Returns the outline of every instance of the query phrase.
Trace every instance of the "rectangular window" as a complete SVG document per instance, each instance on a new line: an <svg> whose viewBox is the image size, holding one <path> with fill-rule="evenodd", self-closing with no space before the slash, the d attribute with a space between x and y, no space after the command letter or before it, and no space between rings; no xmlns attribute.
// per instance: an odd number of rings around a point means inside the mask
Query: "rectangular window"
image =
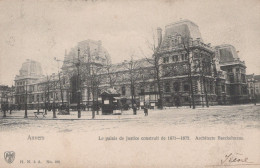
<svg viewBox="0 0 260 168"><path fill-rule="evenodd" d="M176 62L179 61L179 56L177 54L175 57Z"/></svg>
<svg viewBox="0 0 260 168"><path fill-rule="evenodd" d="M184 84L184 91L189 91L190 89L190 85L188 84Z"/></svg>
<svg viewBox="0 0 260 168"><path fill-rule="evenodd" d="M167 97L166 100L167 103L171 102L170 101L169 97Z"/></svg>
<svg viewBox="0 0 260 168"><path fill-rule="evenodd" d="M185 56L185 60L188 60L188 54L186 52Z"/></svg>
<svg viewBox="0 0 260 168"><path fill-rule="evenodd" d="M170 85L171 84L167 83L165 85L165 92L170 92Z"/></svg>
<svg viewBox="0 0 260 168"><path fill-rule="evenodd" d="M172 62L175 62L175 56L172 56Z"/></svg>
<svg viewBox="0 0 260 168"><path fill-rule="evenodd" d="M182 57L182 61L186 60L185 59L185 57L183 53L181 56Z"/></svg>
<svg viewBox="0 0 260 168"><path fill-rule="evenodd" d="M163 63L168 63L169 61L169 57L164 57L163 59Z"/></svg>
<svg viewBox="0 0 260 168"><path fill-rule="evenodd" d="M222 85L222 92L225 92L225 85Z"/></svg>
<svg viewBox="0 0 260 168"><path fill-rule="evenodd" d="M122 95L125 95L126 94L126 90L124 85L122 88Z"/></svg>
<svg viewBox="0 0 260 168"><path fill-rule="evenodd" d="M141 92L142 93L144 93L144 89L142 87Z"/></svg>
<svg viewBox="0 0 260 168"><path fill-rule="evenodd" d="M232 74L230 75L229 76L230 82L233 83L234 83L234 75Z"/></svg>

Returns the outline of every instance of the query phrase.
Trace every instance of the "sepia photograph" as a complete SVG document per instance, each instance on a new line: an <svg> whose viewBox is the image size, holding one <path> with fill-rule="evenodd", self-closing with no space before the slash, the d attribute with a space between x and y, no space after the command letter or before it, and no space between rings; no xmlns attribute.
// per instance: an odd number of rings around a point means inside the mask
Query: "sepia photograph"
<svg viewBox="0 0 260 168"><path fill-rule="evenodd" d="M220 168L224 167L247 168L260 168L260 15L260 0L133 0L21 0L0 0L0 168L142 168Z"/></svg>

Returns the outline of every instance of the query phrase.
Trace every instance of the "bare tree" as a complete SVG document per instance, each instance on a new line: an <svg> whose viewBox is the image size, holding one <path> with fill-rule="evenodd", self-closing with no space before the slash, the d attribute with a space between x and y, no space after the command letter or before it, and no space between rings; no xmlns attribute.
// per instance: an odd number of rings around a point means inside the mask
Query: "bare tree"
<svg viewBox="0 0 260 168"><path fill-rule="evenodd" d="M192 67L193 60L192 47L193 44L191 43L193 42L191 38L187 36L181 36L181 40L180 45L179 44L180 49L183 49L187 57L188 71L188 77L190 85L190 89L189 89L190 91L189 92L191 99L192 108L195 109L195 100L193 87L192 72L193 72ZM183 50L179 50L181 51Z"/></svg>
<svg viewBox="0 0 260 168"><path fill-rule="evenodd" d="M113 70L113 66L110 61L110 60L106 54L105 56L106 60L106 64L104 65L103 66L103 70L105 74L105 78L107 78L109 82L109 85L111 88L114 87L115 83L116 83L117 79L115 72Z"/></svg>
<svg viewBox="0 0 260 168"><path fill-rule="evenodd" d="M206 74L206 67L208 66L208 62L204 59L206 58L202 58L201 62L202 62L201 74L203 81L203 88L205 96L206 104L207 107L209 107L208 96L208 92L206 86L206 76L205 78Z"/></svg>
<svg viewBox="0 0 260 168"><path fill-rule="evenodd" d="M89 78L88 79L90 80L90 84L92 97L92 119L96 118L95 117L95 111L99 111L98 103L98 99L100 92L99 94L101 79L102 81L102 67L98 67L93 65L91 65L90 69L91 69Z"/></svg>
<svg viewBox="0 0 260 168"><path fill-rule="evenodd" d="M47 80L44 84L44 91L45 97L44 95L45 100L44 98L45 104L45 115L47 115L47 110L49 109L50 99L49 97L50 93L50 88L49 83L50 81L48 75L47 76Z"/></svg>
<svg viewBox="0 0 260 168"><path fill-rule="evenodd" d="M153 41L152 43L147 40L146 42L148 47L152 53L152 57L148 57L141 49L141 51L145 57L147 61L148 62L152 65L154 74L154 79L155 79L158 92L158 107L159 109L163 109L163 104L162 97L163 99L162 84L162 78L161 80L162 75L160 69L161 53L160 55L159 50L161 46L161 41L158 42L158 46L156 47L155 41L155 36L153 33Z"/></svg>
<svg viewBox="0 0 260 168"><path fill-rule="evenodd" d="M144 98L144 102L146 101L145 98L145 89L147 85L149 82L149 80L148 82L150 75L149 77L149 72L145 69L147 68L140 68L139 72L140 74L140 82L141 80L139 87L140 85L141 90L141 94L143 94Z"/></svg>
<svg viewBox="0 0 260 168"><path fill-rule="evenodd" d="M25 113L24 118L28 118L27 109L28 111L27 106L27 101L28 95L27 84L28 86L27 81L25 81L25 103L24 101L25 105Z"/></svg>
<svg viewBox="0 0 260 168"><path fill-rule="evenodd" d="M141 65L139 65L139 62L133 59L133 55L132 53L130 61L124 62L124 66L127 70L125 75L128 76L124 79L126 79L126 83L130 83L131 97L131 102L133 108L135 103L136 105L136 89L137 81L140 80L140 74L139 72Z"/></svg>

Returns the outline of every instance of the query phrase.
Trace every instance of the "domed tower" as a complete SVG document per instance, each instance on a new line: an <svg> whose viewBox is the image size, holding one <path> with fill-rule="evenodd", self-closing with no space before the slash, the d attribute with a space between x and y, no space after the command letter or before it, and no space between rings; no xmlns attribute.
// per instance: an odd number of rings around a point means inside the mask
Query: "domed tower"
<svg viewBox="0 0 260 168"><path fill-rule="evenodd" d="M27 92L29 93L33 92L34 88L33 84L44 78L44 76L42 72L42 68L40 63L36 61L28 59L22 64L22 66L19 71L19 75L16 75L14 82L15 80L15 104L20 105L22 104L22 106L20 107L24 108L24 103L29 101L28 95L25 99L25 94L26 96Z"/></svg>
<svg viewBox="0 0 260 168"><path fill-rule="evenodd" d="M69 51L69 53L66 53L65 51L65 55L64 62L62 68L64 70L70 67L73 67L78 61L79 59L81 64L94 63L98 65L106 65L111 63L110 55L104 47L102 47L102 43L99 39L99 41L90 40L86 40L84 41L78 42L77 46L76 46Z"/></svg>
<svg viewBox="0 0 260 168"><path fill-rule="evenodd" d="M90 92L88 88L90 84L90 74L99 73L100 69L106 65L111 64L111 60L109 54L106 49L102 45L102 41L85 40L80 42L67 53L66 51L63 64L62 70L66 83L67 88L67 92L70 92L70 103L72 104L77 102L78 97L77 93L78 87L81 87L82 93L82 102L88 101L90 96ZM78 79L80 80L80 84L77 83Z"/></svg>
<svg viewBox="0 0 260 168"><path fill-rule="evenodd" d="M22 66L19 71L19 75L16 75L15 80L30 79L36 80L42 78L43 76L41 64L38 62L33 60L27 59L22 65Z"/></svg>

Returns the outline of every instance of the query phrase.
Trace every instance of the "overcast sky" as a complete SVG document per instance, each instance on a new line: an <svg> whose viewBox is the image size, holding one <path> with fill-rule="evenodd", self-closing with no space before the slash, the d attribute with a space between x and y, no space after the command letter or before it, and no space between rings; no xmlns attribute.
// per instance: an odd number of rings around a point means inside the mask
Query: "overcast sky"
<svg viewBox="0 0 260 168"><path fill-rule="evenodd" d="M239 51L239 57L246 62L247 70L247 74L254 73L260 75L260 1L256 0L238 0L234 1L230 0L204 0L190 1L180 0L170 1L166 0L156 1L104 1L90 2L70 0L66 1L32 1L34 0L12 1L4 0L0 2L0 84L6 84L11 85L23 62L27 59L32 59L40 62L45 74L49 74L58 71L54 57L64 60L65 49L69 50L77 44L77 42L89 39L102 41L103 47L107 49L114 64L129 59L131 53L135 52L138 58L143 56L139 54L139 48L146 50L147 45L145 40L151 40L153 32L157 27L161 27L164 31L165 25L184 19L189 19L198 25L203 39L205 43L211 43L212 45L231 44Z"/></svg>

